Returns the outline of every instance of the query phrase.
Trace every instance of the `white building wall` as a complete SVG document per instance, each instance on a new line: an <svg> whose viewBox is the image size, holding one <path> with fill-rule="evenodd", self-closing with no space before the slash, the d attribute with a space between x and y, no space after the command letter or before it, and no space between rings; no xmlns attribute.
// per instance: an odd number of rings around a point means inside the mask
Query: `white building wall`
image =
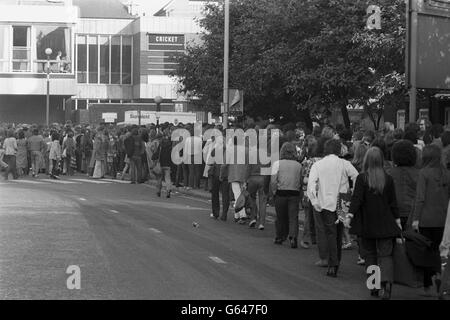
<svg viewBox="0 0 450 320"><path fill-rule="evenodd" d="M15 95L45 95L47 91L47 80L44 78L39 79L35 78L0 78L0 94ZM50 79L50 95L73 95L75 86L75 79Z"/></svg>
<svg viewBox="0 0 450 320"><path fill-rule="evenodd" d="M84 18L80 20L75 29L75 32L79 34L108 34L118 35L122 34L129 35L136 33L134 29L134 20L128 19L88 19Z"/></svg>

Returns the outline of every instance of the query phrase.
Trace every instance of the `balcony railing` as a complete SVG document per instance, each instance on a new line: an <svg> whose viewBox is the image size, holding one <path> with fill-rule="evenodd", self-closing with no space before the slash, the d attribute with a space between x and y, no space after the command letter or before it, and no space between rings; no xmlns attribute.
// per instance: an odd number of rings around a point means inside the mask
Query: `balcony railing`
<svg viewBox="0 0 450 320"><path fill-rule="evenodd" d="M49 60L50 68L50 73L72 73L72 62L69 60ZM35 65L35 69L37 73L47 73L47 60L36 60L34 61Z"/></svg>

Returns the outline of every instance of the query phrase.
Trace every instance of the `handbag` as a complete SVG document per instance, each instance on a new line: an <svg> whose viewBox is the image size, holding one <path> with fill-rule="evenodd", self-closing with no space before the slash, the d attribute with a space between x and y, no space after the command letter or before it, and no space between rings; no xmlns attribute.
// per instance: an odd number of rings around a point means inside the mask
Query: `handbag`
<svg viewBox="0 0 450 320"><path fill-rule="evenodd" d="M154 166L152 170L155 175L157 175L157 176L162 174L162 169L160 165L160 162L158 161L156 161Z"/></svg>
<svg viewBox="0 0 450 320"><path fill-rule="evenodd" d="M337 201L337 205L336 210L337 216L336 225L340 222L344 223L346 215L350 212L349 211L352 195L352 192L350 188L347 192L338 192ZM344 166L343 166L340 183L339 184L339 188L340 188L342 181L342 176L344 175L343 170L344 172Z"/></svg>
<svg viewBox="0 0 450 320"><path fill-rule="evenodd" d="M423 271L413 265L406 252L405 240L402 235L402 243L395 243L393 250L394 272L394 282L399 284L414 288L419 288L423 286Z"/></svg>
<svg viewBox="0 0 450 320"><path fill-rule="evenodd" d="M248 191L245 189L244 188L235 203L235 209L234 207L235 213L237 213L246 208L249 206L249 199L250 195Z"/></svg>
<svg viewBox="0 0 450 320"><path fill-rule="evenodd" d="M160 143L158 150L159 148L158 158L154 157L155 155L152 156L153 163L153 167L152 170L154 174L158 176L162 174L162 169L160 163L161 150L162 148Z"/></svg>

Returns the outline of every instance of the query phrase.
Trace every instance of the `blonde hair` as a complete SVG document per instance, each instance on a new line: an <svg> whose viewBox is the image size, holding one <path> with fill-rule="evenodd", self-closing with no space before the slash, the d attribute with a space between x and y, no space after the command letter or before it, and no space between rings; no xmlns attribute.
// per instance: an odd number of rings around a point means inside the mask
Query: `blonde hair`
<svg viewBox="0 0 450 320"><path fill-rule="evenodd" d="M384 163L382 151L377 147L371 147L367 152L364 158L363 167L363 172L367 174L368 180L369 188L375 191L375 193L382 194L386 184L386 175L383 167Z"/></svg>

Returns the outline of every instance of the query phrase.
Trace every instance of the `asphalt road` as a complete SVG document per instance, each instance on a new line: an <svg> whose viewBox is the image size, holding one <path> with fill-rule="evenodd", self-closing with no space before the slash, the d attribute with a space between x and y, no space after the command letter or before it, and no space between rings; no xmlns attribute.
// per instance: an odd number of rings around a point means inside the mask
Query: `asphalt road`
<svg viewBox="0 0 450 320"><path fill-rule="evenodd" d="M194 300L213 299L254 300L325 299L371 299L365 286L364 268L356 264L357 250L343 251L343 262L338 278L334 279L325 276L326 269L313 266L318 257L316 249L292 249L286 244L280 247L273 244L274 229L273 222L268 222L264 231L233 223L231 209L226 222L210 219L209 202L176 194L169 199L156 197L154 188L148 185L134 185L110 181L93 181L81 175L59 181L26 179L19 181L0 181L0 299L183 299ZM419 290L394 285L392 299L422 299ZM80 268L80 289L69 290L66 283L69 276L66 271L72 264ZM194 227L192 222L197 222L200 227Z"/></svg>

